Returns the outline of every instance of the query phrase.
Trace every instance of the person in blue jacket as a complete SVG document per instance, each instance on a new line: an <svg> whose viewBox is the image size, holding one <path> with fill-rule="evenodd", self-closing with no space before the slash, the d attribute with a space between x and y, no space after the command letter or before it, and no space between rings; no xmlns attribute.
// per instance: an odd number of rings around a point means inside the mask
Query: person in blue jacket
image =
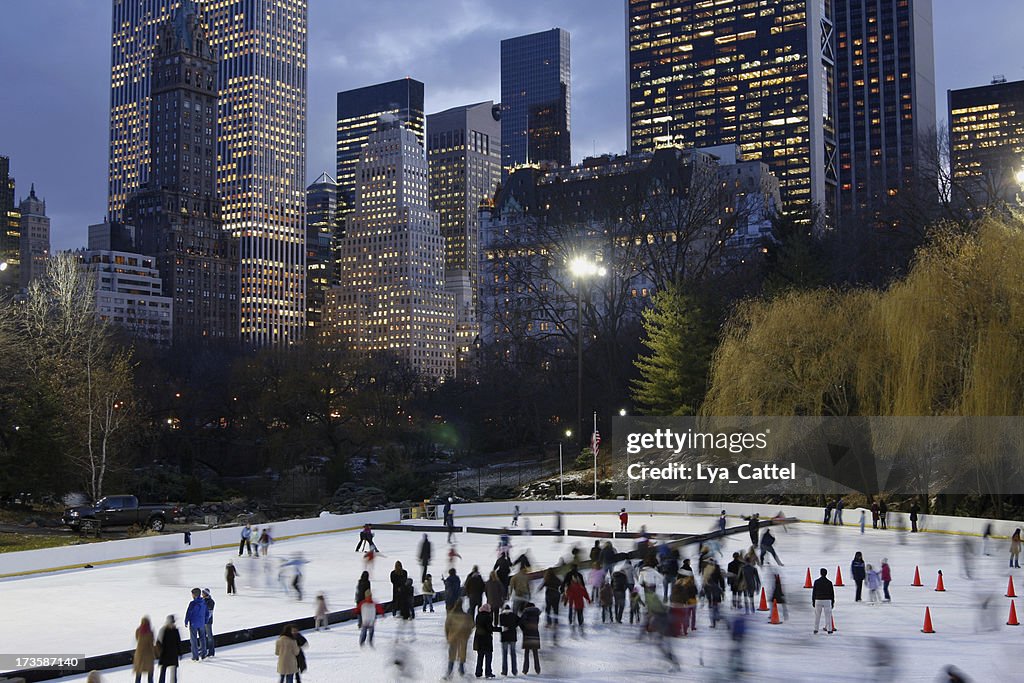
<svg viewBox="0 0 1024 683"><path fill-rule="evenodd" d="M193 588L191 592L193 598L187 608L185 618L185 625L189 628L192 660L197 661L206 658L206 627L208 612L206 603L202 596L200 588Z"/></svg>
<svg viewBox="0 0 1024 683"><path fill-rule="evenodd" d="M865 563L861 552L857 551L851 565L851 572L856 585L856 590L855 601L862 601L862 590L863 584L866 578L866 574Z"/></svg>
<svg viewBox="0 0 1024 683"><path fill-rule="evenodd" d="M447 577L443 580L445 595L446 610L450 612L461 597L461 580L458 576L455 569L451 568Z"/></svg>

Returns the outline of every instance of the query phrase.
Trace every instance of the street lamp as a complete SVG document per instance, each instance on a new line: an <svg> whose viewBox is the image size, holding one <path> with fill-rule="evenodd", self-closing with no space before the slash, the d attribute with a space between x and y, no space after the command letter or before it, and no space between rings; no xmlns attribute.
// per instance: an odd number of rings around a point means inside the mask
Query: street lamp
<svg viewBox="0 0 1024 683"><path fill-rule="evenodd" d="M631 483L630 479L628 475L629 471L629 456L627 451L626 475L627 489L627 501L631 499ZM619 416L624 418L627 414L627 411L624 407L619 410Z"/></svg>
<svg viewBox="0 0 1024 683"><path fill-rule="evenodd" d="M564 499L563 461L563 443L561 439L559 441L559 465L560 473L559 477L560 489L560 499ZM568 439L572 437L572 431L567 429L565 432L565 438Z"/></svg>
<svg viewBox="0 0 1024 683"><path fill-rule="evenodd" d="M1 272L5 271L8 267L9 265L7 261L4 261L0 262L0 272Z"/></svg>
<svg viewBox="0 0 1024 683"><path fill-rule="evenodd" d="M570 273L576 278L578 323L577 333L578 341L577 357L578 361L577 374L577 427L581 430L580 434L584 434L582 422L582 365L583 339L582 316L582 286L581 281L586 278L595 276L604 277L607 273L605 268L581 256L577 256L570 261L569 266Z"/></svg>

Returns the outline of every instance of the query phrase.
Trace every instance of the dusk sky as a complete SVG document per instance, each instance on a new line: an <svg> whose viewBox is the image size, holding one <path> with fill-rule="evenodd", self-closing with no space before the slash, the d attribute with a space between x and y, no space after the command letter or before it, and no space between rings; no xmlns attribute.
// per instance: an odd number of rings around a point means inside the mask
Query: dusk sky
<svg viewBox="0 0 1024 683"><path fill-rule="evenodd" d="M426 84L426 112L499 97L499 42L504 38L561 26L571 33L573 160L595 153L622 152L626 148L625 19L624 0L358 0L309 0L308 183L325 169L333 175L335 167L335 92L411 75ZM87 225L103 220L106 204L111 2L107 0L1 0L0 19L0 155L10 156L18 200L26 196L33 181L52 218L52 247L55 251L85 246ZM1020 0L934 0L937 109L944 121L947 89L987 84L994 74L1004 74L1008 80L1024 80L1024 2Z"/></svg>

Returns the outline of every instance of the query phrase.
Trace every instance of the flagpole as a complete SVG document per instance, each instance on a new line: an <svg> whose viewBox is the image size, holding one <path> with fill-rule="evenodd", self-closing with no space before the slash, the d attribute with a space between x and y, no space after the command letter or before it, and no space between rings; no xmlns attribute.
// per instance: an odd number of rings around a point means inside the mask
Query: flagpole
<svg viewBox="0 0 1024 683"><path fill-rule="evenodd" d="M597 415L595 410L593 414L593 419L594 423L592 437L592 448L594 459L594 499L597 500L597 461L598 447L596 435L597 435Z"/></svg>

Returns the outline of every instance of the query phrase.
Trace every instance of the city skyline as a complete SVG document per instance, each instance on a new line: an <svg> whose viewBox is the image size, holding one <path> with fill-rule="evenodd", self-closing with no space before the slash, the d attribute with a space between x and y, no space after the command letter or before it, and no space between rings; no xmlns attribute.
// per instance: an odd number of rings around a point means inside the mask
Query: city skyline
<svg viewBox="0 0 1024 683"><path fill-rule="evenodd" d="M595 153L620 153L627 147L624 5L618 0L519 3L513 8L490 2L452 2L456 10L445 24L426 20L437 11L411 2L333 4L310 0L307 178L334 168L336 92L409 75L426 83L426 114L477 101L500 99L500 39L559 26L573 34L573 161ZM0 44L6 45L2 74L12 91L20 93L16 103L0 112L0 153L11 157L11 174L17 178L16 201L27 196L30 182L47 198L54 252L84 246L87 225L101 221L105 213L110 59L109 45L110 9L106 2L18 1L5 4L5 21L0 28ZM1024 49L1015 39L1015 29L1024 19L1024 8L1011 0L996 0L970 8L950 0L935 0L936 100L943 103L946 90L986 85L996 73L1012 81L1024 79ZM390 32L373 32L359 29L396 12L409 19ZM74 126L66 125L71 113L78 115ZM430 34L421 30L422 25L435 27ZM46 33L31 28L45 24ZM972 49L962 50L966 39Z"/></svg>

